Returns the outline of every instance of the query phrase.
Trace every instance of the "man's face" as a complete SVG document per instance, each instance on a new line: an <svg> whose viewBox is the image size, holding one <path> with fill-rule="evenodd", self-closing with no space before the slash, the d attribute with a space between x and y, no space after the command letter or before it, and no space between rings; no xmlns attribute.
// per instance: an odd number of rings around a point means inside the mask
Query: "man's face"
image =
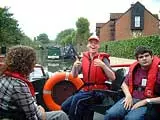
<svg viewBox="0 0 160 120"><path fill-rule="evenodd" d="M139 63L142 67L147 67L151 65L153 59L153 55L152 57L149 53L145 53L143 54L139 54L137 59Z"/></svg>
<svg viewBox="0 0 160 120"><path fill-rule="evenodd" d="M94 53L98 52L99 46L99 41L92 39L94 40L91 40L89 41L87 46L90 53Z"/></svg>

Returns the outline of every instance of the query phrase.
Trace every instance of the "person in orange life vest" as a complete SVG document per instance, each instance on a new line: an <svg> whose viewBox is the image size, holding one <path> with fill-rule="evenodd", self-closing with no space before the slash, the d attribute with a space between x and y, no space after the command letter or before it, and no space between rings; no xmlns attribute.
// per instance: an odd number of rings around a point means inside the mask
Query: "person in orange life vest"
<svg viewBox="0 0 160 120"><path fill-rule="evenodd" d="M160 103L160 90L159 90L155 88L160 88L160 68L159 70L160 59L157 57L152 55L152 51L147 47L143 46L140 46L136 48L135 52L135 56L137 60L137 61L132 64L129 69L129 71L121 87L125 95L125 97L120 100L108 110L107 109L106 114L104 120L124 119L127 120L144 120L147 109L147 104L150 103Z"/></svg>
<svg viewBox="0 0 160 120"><path fill-rule="evenodd" d="M44 108L36 103L34 88L31 82L27 79L29 75L33 70L36 62L36 54L33 48L27 46L23 46L19 45L18 46L14 46L9 49L6 56L4 66L1 67L0 72L0 119L21 120L69 120L67 114L62 111L53 111L45 112Z"/></svg>
<svg viewBox="0 0 160 120"><path fill-rule="evenodd" d="M62 105L62 110L64 110L69 116L70 120L81 120L84 115L85 112L86 114L90 112L89 107L92 104L97 104L101 103L104 97L102 93L93 91L93 90L98 89L103 89L101 90L108 89L105 84L104 84L106 80L110 79L111 80L115 80L115 74L111 69L109 63L109 55L105 53L99 53L98 50L100 46L99 45L99 39L98 37L93 35L94 36L89 37L88 42L88 46L87 44L88 51L83 53L82 61L81 61L78 59L74 62L72 70L73 77L77 77L80 72L81 71L82 71L84 84L85 83L91 84L89 85L83 86L81 90L79 92L65 100L63 104Z"/></svg>

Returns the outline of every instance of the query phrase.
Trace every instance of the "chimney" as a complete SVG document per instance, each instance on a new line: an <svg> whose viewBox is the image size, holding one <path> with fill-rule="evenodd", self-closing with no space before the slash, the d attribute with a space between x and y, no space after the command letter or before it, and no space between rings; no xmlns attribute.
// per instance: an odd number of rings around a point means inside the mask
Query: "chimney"
<svg viewBox="0 0 160 120"><path fill-rule="evenodd" d="M132 8L134 6L134 2L132 2L131 5Z"/></svg>

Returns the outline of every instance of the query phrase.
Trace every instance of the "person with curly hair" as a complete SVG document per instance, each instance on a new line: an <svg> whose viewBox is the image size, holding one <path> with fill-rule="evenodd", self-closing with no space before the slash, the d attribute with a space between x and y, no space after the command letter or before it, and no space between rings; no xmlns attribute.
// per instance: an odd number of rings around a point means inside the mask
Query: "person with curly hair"
<svg viewBox="0 0 160 120"><path fill-rule="evenodd" d="M36 54L33 48L26 46L19 45L10 48L7 53L6 56L4 65L1 67L0 72L0 119L6 118L14 120L69 120L67 115L62 111L53 111L45 112L45 109L41 106L36 104L35 94L33 86L31 82L27 79L29 75L33 70L36 62Z"/></svg>

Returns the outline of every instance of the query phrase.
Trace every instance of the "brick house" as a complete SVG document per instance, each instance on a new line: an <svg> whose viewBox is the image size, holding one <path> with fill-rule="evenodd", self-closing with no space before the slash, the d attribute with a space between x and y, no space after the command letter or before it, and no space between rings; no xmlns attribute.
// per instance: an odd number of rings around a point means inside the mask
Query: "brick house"
<svg viewBox="0 0 160 120"><path fill-rule="evenodd" d="M96 23L96 34L100 37L100 41L105 41L122 40L127 39L139 36L147 36L151 35L160 34L160 21L157 14L153 14L144 7L140 2L136 2L135 4L132 4L130 8L124 13L110 13L110 19L108 22L104 23Z"/></svg>

